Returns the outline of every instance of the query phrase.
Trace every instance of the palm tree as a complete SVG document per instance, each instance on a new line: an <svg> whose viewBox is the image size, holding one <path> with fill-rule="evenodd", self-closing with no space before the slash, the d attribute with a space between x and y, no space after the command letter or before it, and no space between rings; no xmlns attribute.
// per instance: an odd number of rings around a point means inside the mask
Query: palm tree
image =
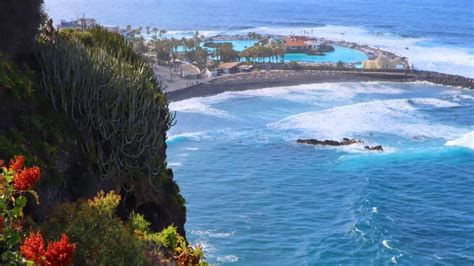
<svg viewBox="0 0 474 266"><path fill-rule="evenodd" d="M156 41L158 36L158 28L154 27L152 30L153 33L152 38L152 39Z"/></svg>
<svg viewBox="0 0 474 266"><path fill-rule="evenodd" d="M163 37L167 32L166 30L162 29L159 31L159 38L162 39Z"/></svg>

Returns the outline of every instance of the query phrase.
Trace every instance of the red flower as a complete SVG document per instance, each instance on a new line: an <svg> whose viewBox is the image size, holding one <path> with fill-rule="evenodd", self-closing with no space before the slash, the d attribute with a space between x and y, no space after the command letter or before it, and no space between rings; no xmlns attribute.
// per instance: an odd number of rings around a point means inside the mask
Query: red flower
<svg viewBox="0 0 474 266"><path fill-rule="evenodd" d="M41 172L39 167L35 166L30 168L25 168L22 170L16 173L13 181L15 190L20 191L22 191L30 189L39 181Z"/></svg>
<svg viewBox="0 0 474 266"><path fill-rule="evenodd" d="M45 255L47 264L57 266L68 266L72 264L73 256L74 252L76 248L75 244L71 244L66 234L62 234L60 241L53 242L49 243L47 250Z"/></svg>
<svg viewBox="0 0 474 266"><path fill-rule="evenodd" d="M25 161L24 156L20 155L19 156L15 156L15 158L11 160L10 161L10 168L14 170L16 172L22 169Z"/></svg>
<svg viewBox="0 0 474 266"><path fill-rule="evenodd" d="M20 249L24 257L28 260L32 261L37 265L44 265L44 259L43 257L45 253L44 243L43 238L40 232L39 231L35 234L32 232L30 232L30 235L26 238L24 242L21 246Z"/></svg>

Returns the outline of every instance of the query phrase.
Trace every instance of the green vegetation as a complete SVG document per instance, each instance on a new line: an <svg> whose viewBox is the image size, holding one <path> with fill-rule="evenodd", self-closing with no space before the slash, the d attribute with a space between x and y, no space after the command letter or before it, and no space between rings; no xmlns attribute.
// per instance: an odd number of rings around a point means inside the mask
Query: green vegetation
<svg viewBox="0 0 474 266"><path fill-rule="evenodd" d="M24 156L14 156L8 164L0 160L0 252L2 253L0 259L0 264L5 265L62 265L67 266L72 264L72 257L75 250L75 244L71 244L66 234L61 233L61 240L56 242L48 242L47 249L40 231L33 232L31 229L28 237L26 230L28 226L24 210L27 207L28 199L34 199L35 205L39 204L39 197L34 188L41 177L41 170L38 166L26 167Z"/></svg>
<svg viewBox="0 0 474 266"><path fill-rule="evenodd" d="M29 70L27 66L24 67L25 71L20 71L15 64L8 60L5 54L0 53L0 85L9 90L16 98L23 99L27 98L32 96L33 92L33 83L29 77L33 74Z"/></svg>
<svg viewBox="0 0 474 266"><path fill-rule="evenodd" d="M80 265L143 265L149 262L146 258L144 250L145 246L127 227L115 214L115 210L120 201L120 197L113 192L106 194L101 192L94 199L86 201L81 201L65 204L58 206L51 215L48 221L43 226L42 231L47 235L54 238L65 232L77 246L77 250L74 259L75 264Z"/></svg>
<svg viewBox="0 0 474 266"><path fill-rule="evenodd" d="M0 123L0 154L1 158L11 158L18 154L24 154L29 162L40 166L46 174L43 182L62 184L62 177L59 172L57 161L68 144L68 139L77 135L74 131L70 129L70 124L67 118L61 113L56 112L51 108L48 100L40 93L41 89L37 85L37 75L26 64L21 68L0 53L0 101L2 113L2 123Z"/></svg>
<svg viewBox="0 0 474 266"><path fill-rule="evenodd" d="M240 57L245 58L247 62L272 62L279 63L284 61L284 57L286 51L283 45L278 43L279 44L274 44L260 45L258 44L248 48L240 53Z"/></svg>
<svg viewBox="0 0 474 266"><path fill-rule="evenodd" d="M50 19L42 28L42 34L38 36L39 20L34 15L30 21L37 21L33 31L14 31L17 36L3 41L0 48L0 158L8 158L24 153L27 164L37 165L44 177L37 183L36 192L45 201L36 206L17 191L0 208L14 208L0 215L0 249L12 255L2 261L48 263L52 265L69 265L73 252L75 265L155 265L168 262L184 265L205 264L201 248L190 245L178 232L184 232L185 212L185 201L166 164L166 133L174 120L158 81L147 61L139 54L154 49L141 37L139 29L126 38L99 28L82 31L67 30L55 32ZM21 13L19 8L24 4L23 14L30 14L30 7L38 14L41 1L24 0L21 4L8 0L0 8L1 19L15 21L4 10L10 10L14 16ZM47 239L60 239L38 253L25 252L21 258L17 246L25 239L25 250L35 245L46 246L39 232L27 237L18 225L35 230L41 228ZM207 52L200 47L200 36L196 34L187 56L198 64L207 65ZM56 253L62 246L70 251L61 258L69 259L67 264L51 264L54 259L48 252L50 246ZM19 175L10 172L0 175L0 191L5 192L6 184L13 184ZM179 40L172 39L167 42L172 52L170 58L175 61ZM164 31L146 29L153 33L155 42L164 40ZM119 191L123 198L114 193L99 193L94 199L85 200L101 189ZM30 49L22 49L16 42L26 39ZM63 235L65 231L69 235L72 245ZM20 220L14 222L12 214ZM4 5L13 7L3 10ZM5 30L2 23L0 33Z"/></svg>
<svg viewBox="0 0 474 266"><path fill-rule="evenodd" d="M218 61L227 62L236 61L240 59L239 53L233 49L233 47L232 43L224 43L216 46L216 49L215 54Z"/></svg>
<svg viewBox="0 0 474 266"><path fill-rule="evenodd" d="M117 41L117 34L96 30L91 32L93 38L89 48L76 42L71 41L60 36L52 43L43 47L40 54L43 76L43 86L55 109L64 111L85 135L84 151L95 163L103 177L127 177L131 179L135 176L156 176L165 165L164 143L166 138L166 132L172 124L173 118L169 113L167 103L158 83L146 62L138 59L123 41ZM110 43L101 39L112 40Z"/></svg>
<svg viewBox="0 0 474 266"><path fill-rule="evenodd" d="M112 192L107 194L100 192L95 198L87 201L80 201L59 206L50 217L49 221L43 225L42 231L51 237L57 237L63 230L77 246L77 251L74 258L74 262L79 265L149 265L164 261L172 261L186 258L183 265L206 265L202 251L199 247L191 247L177 232L175 226L169 226L159 233L152 233L149 227L150 223L140 214L132 213L128 222L124 222L115 215L115 211L120 201L120 196ZM187 254L182 255L185 247Z"/></svg>

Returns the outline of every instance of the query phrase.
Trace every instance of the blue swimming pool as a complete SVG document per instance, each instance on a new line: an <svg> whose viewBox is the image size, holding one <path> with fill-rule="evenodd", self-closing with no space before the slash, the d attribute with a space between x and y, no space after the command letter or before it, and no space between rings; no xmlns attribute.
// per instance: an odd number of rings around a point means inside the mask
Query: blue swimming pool
<svg viewBox="0 0 474 266"><path fill-rule="evenodd" d="M335 50L324 55L309 55L302 53L294 53L285 55L285 62L289 62L293 61L300 62L327 62L336 63L340 61L346 63L360 63L368 59L367 55L359 51L352 49L344 47L338 46L334 46Z"/></svg>
<svg viewBox="0 0 474 266"><path fill-rule="evenodd" d="M323 55L309 55L302 53L289 53L285 54L285 62L293 62L291 61L301 62L320 63L327 62L332 63L336 63L340 61L344 63L350 63L359 64L368 59L367 55L362 52L352 49L340 46L334 46L335 50L332 52L327 53ZM239 52L243 51L247 48L254 45L259 41L253 40L227 40L225 41L212 41L215 43L232 43L234 50ZM178 47L178 52L184 52L184 47ZM212 48L206 48L211 51L215 49ZM243 58L242 61L246 61Z"/></svg>

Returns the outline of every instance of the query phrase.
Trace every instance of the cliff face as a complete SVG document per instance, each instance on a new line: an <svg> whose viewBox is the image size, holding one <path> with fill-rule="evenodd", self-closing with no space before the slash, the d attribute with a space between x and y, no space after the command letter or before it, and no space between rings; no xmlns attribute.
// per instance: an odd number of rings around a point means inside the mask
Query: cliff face
<svg viewBox="0 0 474 266"><path fill-rule="evenodd" d="M185 201L180 194L179 187L173 179L172 169L167 169L165 163L159 175L152 177L137 173L131 181L130 176L122 176L118 175L104 178L97 169L97 162L91 154L84 152L83 147L86 135L69 117L66 113L54 110L49 99L45 97L39 85L40 71L36 70L30 72L21 70L13 74L18 75L13 82L15 86L2 84L2 73L10 79L17 66L4 58L0 57L0 123L0 158L5 160L20 154L25 155L28 164L32 164L40 166L42 170L42 178L36 189L41 200L40 205L36 206L31 205L26 210L38 222L43 222L58 204L94 197L99 191L107 192L113 190L122 196L122 201L117 211L122 218L127 219L132 211L143 214L151 224L151 230L160 231L172 224L176 226L181 235L185 236L184 227L186 215ZM158 152L160 158L166 158L166 151L165 134L160 136ZM10 68L6 69L6 63Z"/></svg>

